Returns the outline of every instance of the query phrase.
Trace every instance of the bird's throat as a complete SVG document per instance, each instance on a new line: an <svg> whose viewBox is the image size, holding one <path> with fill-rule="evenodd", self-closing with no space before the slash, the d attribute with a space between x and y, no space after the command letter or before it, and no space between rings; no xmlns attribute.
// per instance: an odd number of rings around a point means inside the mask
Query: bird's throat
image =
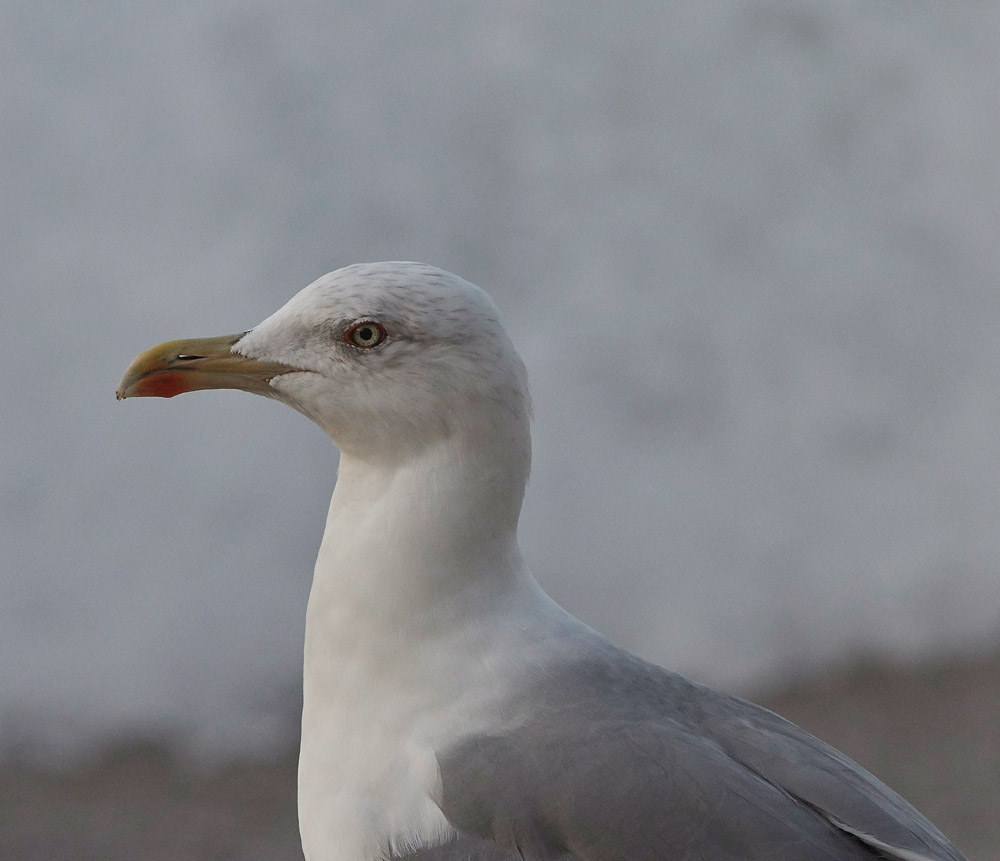
<svg viewBox="0 0 1000 861"><path fill-rule="evenodd" d="M497 591L504 592L523 572L515 533L528 470L527 457L518 458L509 451L465 449L443 446L404 463L382 466L343 455L315 572L312 601L335 603L340 612L378 624L407 627L439 622L466 601L484 601Z"/></svg>

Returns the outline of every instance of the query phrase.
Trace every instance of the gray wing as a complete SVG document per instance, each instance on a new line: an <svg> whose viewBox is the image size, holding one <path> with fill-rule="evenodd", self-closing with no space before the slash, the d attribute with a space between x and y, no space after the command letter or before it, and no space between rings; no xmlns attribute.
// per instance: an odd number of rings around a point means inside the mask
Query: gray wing
<svg viewBox="0 0 1000 861"><path fill-rule="evenodd" d="M945 861L963 861L963 856L937 828L899 795L848 757L778 715L740 700L729 699L725 710L706 720L706 729L736 761L780 786L793 797L812 806L837 827L885 853L907 861L938 859Z"/></svg>
<svg viewBox="0 0 1000 861"><path fill-rule="evenodd" d="M600 861L687 859L706 861L864 861L888 857L906 861L963 861L959 852L913 807L846 757L783 719L754 705L711 691L642 661L598 639L578 643L586 657L547 666L511 707L520 713L514 730L469 738L439 754L443 786L442 811L466 841L407 858L501 861L508 859ZM490 844L504 851L489 855Z"/></svg>

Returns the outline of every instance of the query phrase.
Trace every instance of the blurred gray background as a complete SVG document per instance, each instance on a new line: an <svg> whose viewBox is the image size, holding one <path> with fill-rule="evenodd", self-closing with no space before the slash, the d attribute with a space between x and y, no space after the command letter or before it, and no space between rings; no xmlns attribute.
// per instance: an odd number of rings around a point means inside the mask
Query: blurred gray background
<svg viewBox="0 0 1000 861"><path fill-rule="evenodd" d="M990 4L763 2L638 3L231 2L41 4L0 2L0 257L3 261L0 398L0 755L26 773L92 767L104 752L142 738L200 774L241 761L279 761L295 740L304 609L338 454L322 433L287 408L230 392L116 404L113 390L133 354L167 338L228 333L251 327L317 276L351 262L415 258L456 272L492 293L527 363L535 399L535 465L522 520L523 551L544 587L577 615L639 654L738 693L774 689L848 666L966 666L998 648L1000 561L1000 242L1000 8ZM943 711L937 733L954 731L954 717Z"/></svg>

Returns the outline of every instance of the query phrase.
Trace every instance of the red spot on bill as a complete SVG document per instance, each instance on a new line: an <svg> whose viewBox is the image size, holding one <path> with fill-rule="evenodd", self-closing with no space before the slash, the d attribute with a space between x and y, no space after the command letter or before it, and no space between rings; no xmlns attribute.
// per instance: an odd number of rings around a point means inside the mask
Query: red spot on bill
<svg viewBox="0 0 1000 861"><path fill-rule="evenodd" d="M134 387L137 395L141 397L158 397L169 398L190 390L185 373L168 371L154 373L138 381Z"/></svg>

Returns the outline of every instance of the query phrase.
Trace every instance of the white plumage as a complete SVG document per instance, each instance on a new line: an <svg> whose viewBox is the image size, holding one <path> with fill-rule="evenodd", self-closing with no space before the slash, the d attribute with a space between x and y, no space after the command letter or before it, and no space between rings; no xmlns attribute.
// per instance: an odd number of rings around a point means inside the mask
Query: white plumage
<svg viewBox="0 0 1000 861"><path fill-rule="evenodd" d="M901 798L847 758L771 712L693 684L613 646L549 600L526 569L517 545L517 524L530 463L529 400L524 369L489 299L475 286L439 269L415 263L387 263L345 268L317 280L261 324L243 335L163 344L141 355L126 374L118 395L172 395L198 388L238 387L280 399L318 423L341 449L341 460L307 609L298 808L307 861L576 859L590 861L873 859L888 856L904 861L960 861L961 856L940 832Z"/></svg>

